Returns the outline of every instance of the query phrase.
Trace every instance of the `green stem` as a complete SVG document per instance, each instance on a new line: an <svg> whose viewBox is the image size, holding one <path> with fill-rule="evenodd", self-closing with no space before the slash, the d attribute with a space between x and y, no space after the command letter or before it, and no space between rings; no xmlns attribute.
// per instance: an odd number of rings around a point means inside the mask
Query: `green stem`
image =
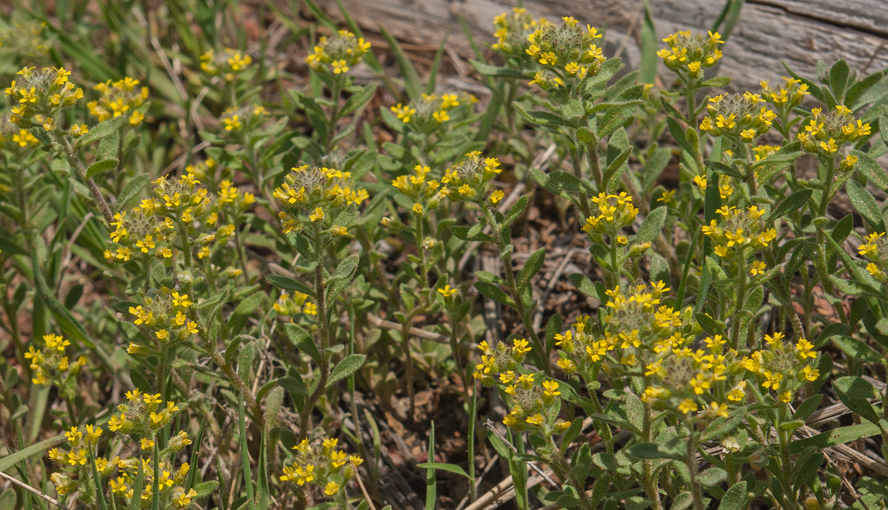
<svg viewBox="0 0 888 510"><path fill-rule="evenodd" d="M97 184L92 177L87 178L87 169L75 151L69 140L64 136L53 130L53 134L56 141L63 149L63 154L69 165L74 167L81 180L85 183L104 218L108 226L114 221L112 213Z"/></svg>
<svg viewBox="0 0 888 510"><path fill-rule="evenodd" d="M747 271L746 250L742 247L737 254L738 270L736 301L732 307L734 313L732 314L730 339L731 347L735 350L739 348L739 341L741 321L738 314L742 310L746 298L748 278Z"/></svg>
<svg viewBox="0 0 888 510"><path fill-rule="evenodd" d="M654 475L653 460L643 460L643 483L645 491L651 504L652 510L662 510L657 480ZM643 430L644 440L650 443L654 441L652 411L650 405L646 403L644 404L643 425Z"/></svg>
<svg viewBox="0 0 888 510"><path fill-rule="evenodd" d="M529 311L525 307L516 283L510 254L506 253L506 245L502 238L502 231L487 203L482 201L481 207L491 228L503 262L507 285L513 301L515 309L518 313L540 359L544 371L547 375L551 375L551 369L545 347L540 340L533 326Z"/></svg>
<svg viewBox="0 0 888 510"><path fill-rule="evenodd" d="M330 346L329 327L327 320L327 307L323 274L323 269L319 261L313 270L315 291L317 299L318 334L320 342L320 380L316 388L311 394L307 403L300 416L300 439L307 438L311 420L311 414L319 399L326 389L330 373L330 362L327 350ZM320 232L320 227L315 225L314 229L313 244L314 251L319 257L323 250Z"/></svg>
<svg viewBox="0 0 888 510"><path fill-rule="evenodd" d="M705 510L702 494L702 489L701 485L697 479L698 475L698 469L696 456L697 446L697 439L696 435L693 431L687 442L687 458L691 490L693 499L694 510Z"/></svg>

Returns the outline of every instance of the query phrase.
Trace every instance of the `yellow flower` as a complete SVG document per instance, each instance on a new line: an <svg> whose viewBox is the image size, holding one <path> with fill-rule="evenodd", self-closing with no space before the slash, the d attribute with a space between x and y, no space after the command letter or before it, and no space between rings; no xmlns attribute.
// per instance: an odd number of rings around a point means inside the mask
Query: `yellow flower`
<svg viewBox="0 0 888 510"><path fill-rule="evenodd" d="M442 123L450 119L449 114L444 110L440 110L442 111L437 111L433 112L433 116L435 120L439 123Z"/></svg>
<svg viewBox="0 0 888 510"><path fill-rule="evenodd" d="M689 399L685 399L680 403L679 408L680 411L685 414L688 414L697 410L698 406L693 400Z"/></svg>
<svg viewBox="0 0 888 510"><path fill-rule="evenodd" d="M766 379L762 384L763 387L772 389L776 391L780 388L783 377L783 374L779 373L772 373L769 371L765 371L764 375Z"/></svg>
<svg viewBox="0 0 888 510"><path fill-rule="evenodd" d="M230 117L223 119L224 128L226 131L230 131L238 129L243 126L239 120L239 115L234 114Z"/></svg>
<svg viewBox="0 0 888 510"><path fill-rule="evenodd" d="M790 403L792 399L792 395L790 391L785 391L778 396L779 400L784 403Z"/></svg>
<svg viewBox="0 0 888 510"><path fill-rule="evenodd" d="M489 200L491 204L496 204L504 198L504 192L500 190L496 190L490 195Z"/></svg>
<svg viewBox="0 0 888 510"><path fill-rule="evenodd" d="M436 291L446 298L450 297L459 292L458 289L451 289L450 285L446 285L443 289L439 289Z"/></svg>
<svg viewBox="0 0 888 510"><path fill-rule="evenodd" d="M526 421L529 425L542 426L544 420L543 419L542 415L538 413L538 414L526 418L525 422Z"/></svg>
<svg viewBox="0 0 888 510"><path fill-rule="evenodd" d="M416 214L419 215L423 214L424 210L423 205L419 203L415 203L412 207L412 211Z"/></svg>
<svg viewBox="0 0 888 510"><path fill-rule="evenodd" d="M762 261L754 261L750 270L751 275L755 276L764 273L766 269L766 264Z"/></svg>
<svg viewBox="0 0 888 510"><path fill-rule="evenodd" d="M804 378L808 381L816 381L820 375L819 370L813 369L809 366L806 365L803 369L802 374L803 372Z"/></svg>
<svg viewBox="0 0 888 510"><path fill-rule="evenodd" d="M141 438L141 449L144 450L148 450L154 447L155 441L153 440L149 440L145 438Z"/></svg>
<svg viewBox="0 0 888 510"><path fill-rule="evenodd" d="M821 149L822 149L828 153L833 154L838 150L838 146L836 144L834 139L830 138L829 140L825 142L821 141L820 144Z"/></svg>
<svg viewBox="0 0 888 510"><path fill-rule="evenodd" d="M324 220L325 214L324 210L320 207L316 207L315 212L309 216L312 222L317 222L322 221Z"/></svg>
<svg viewBox="0 0 888 510"><path fill-rule="evenodd" d="M339 489L339 485L334 481L330 481L325 487L324 491L326 495L331 496L335 495L338 491Z"/></svg>
<svg viewBox="0 0 888 510"><path fill-rule="evenodd" d="M347 65L345 60L338 60L332 62L333 70L334 74L339 74L347 72L350 69Z"/></svg>
<svg viewBox="0 0 888 510"><path fill-rule="evenodd" d="M559 385L557 382L550 380L546 381L542 384L544 391L544 395L547 396L552 397L560 395L562 392L558 391Z"/></svg>
<svg viewBox="0 0 888 510"><path fill-rule="evenodd" d="M745 397L746 381L741 381L728 393L727 398L732 401L737 402L741 401Z"/></svg>

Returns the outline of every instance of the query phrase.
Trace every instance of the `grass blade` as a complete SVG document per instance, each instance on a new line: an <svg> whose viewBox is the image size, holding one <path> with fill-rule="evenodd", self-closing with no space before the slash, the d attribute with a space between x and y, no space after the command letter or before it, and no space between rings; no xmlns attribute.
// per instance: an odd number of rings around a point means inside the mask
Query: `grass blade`
<svg viewBox="0 0 888 510"><path fill-rule="evenodd" d="M398 63L404 82L404 87L408 95L412 99L419 99L422 90L418 75L414 66L406 56L397 41L384 27L380 26L380 32L386 40Z"/></svg>
<svg viewBox="0 0 888 510"><path fill-rule="evenodd" d="M242 456L242 467L246 491L247 491L248 504L247 508L254 509L254 497L252 483L252 477L248 445L246 439L245 413L244 406L244 399L240 397L238 409L238 422L239 444Z"/></svg>
<svg viewBox="0 0 888 510"><path fill-rule="evenodd" d="M427 470L426 477L426 503L425 501L426 510L435 510L436 494L436 476L435 469L433 468ZM431 424L427 462L431 464L435 463L434 453L435 443L435 426L433 420Z"/></svg>

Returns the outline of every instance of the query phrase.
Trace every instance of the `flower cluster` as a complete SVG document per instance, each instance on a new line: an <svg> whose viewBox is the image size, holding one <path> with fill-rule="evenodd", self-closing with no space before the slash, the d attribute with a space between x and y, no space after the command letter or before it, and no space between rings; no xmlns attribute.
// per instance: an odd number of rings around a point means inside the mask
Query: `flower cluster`
<svg viewBox="0 0 888 510"><path fill-rule="evenodd" d="M546 23L545 19L536 20L524 7L514 7L512 13L502 13L494 18L495 36L498 41L492 45L492 48L509 55L523 56L530 45L529 36L536 31L540 25Z"/></svg>
<svg viewBox="0 0 888 510"><path fill-rule="evenodd" d="M148 87L137 87L141 81L128 77L112 83L111 80L96 85L95 90L99 91L101 95L98 100L87 102L90 114L96 117L101 122L124 115L129 115L129 125L138 126L144 119L143 113L137 110L146 102L149 92Z"/></svg>
<svg viewBox="0 0 888 510"><path fill-rule="evenodd" d="M885 233L870 233L866 238L866 243L860 245L857 253L869 261L866 268L870 275L879 281L884 282L888 281L888 238L886 238Z"/></svg>
<svg viewBox="0 0 888 510"><path fill-rule="evenodd" d="M761 249L766 248L776 237L776 229L767 227L762 218L766 212L755 205L742 210L732 206L723 206L716 211L722 218L721 224L717 224L716 220L712 220L710 224L702 226L702 233L712 240L714 252L723 259L729 259L738 253L745 257L745 248Z"/></svg>
<svg viewBox="0 0 888 510"><path fill-rule="evenodd" d="M416 215L421 215L427 210L434 210L438 205L441 197L440 190L440 185L438 181L434 179L426 179L431 169L427 166L415 165L413 175L402 175L393 180L392 185L396 188L413 203L412 210Z"/></svg>
<svg viewBox="0 0 888 510"><path fill-rule="evenodd" d="M596 75L606 60L600 47L595 44L596 40L602 37L595 28L588 25L582 27L574 17L564 17L560 27L550 23L540 23L540 27L528 36L530 45L525 51L543 68L531 83L540 85L543 89L548 90L568 84L580 83L585 79Z"/></svg>
<svg viewBox="0 0 888 510"><path fill-rule="evenodd" d="M412 101L406 105L399 103L389 109L399 120L421 132L431 134L448 121L458 122L466 119L472 112L472 105L478 101L473 95L461 91L461 93L424 94L418 99Z"/></svg>
<svg viewBox="0 0 888 510"><path fill-rule="evenodd" d="M40 144L39 140L31 133L27 129L23 129L14 124L10 120L10 116L3 116L0 120L0 147L11 150L15 152L21 152Z"/></svg>
<svg viewBox="0 0 888 510"><path fill-rule="evenodd" d="M504 343L498 343L495 347L491 347L486 341L482 341L479 347L482 353L481 363L477 364L473 376L487 386L495 385L498 381L506 384L514 379L514 375L518 368L524 360L525 356L531 349L526 339L514 339L512 346L508 346Z"/></svg>
<svg viewBox="0 0 888 510"><path fill-rule="evenodd" d="M292 448L296 451L293 462L283 468L283 474L280 479L286 482L292 482L301 487L308 483L312 483L323 488L326 495L332 497L338 501L344 501L346 495L343 489L347 482L355 476L355 469L364 461L361 457L354 455L347 456L346 453L337 448L338 439L325 439L320 443L311 443L306 439Z"/></svg>
<svg viewBox="0 0 888 510"><path fill-rule="evenodd" d="M820 376L818 368L819 355L814 349L814 345L805 339L800 339L794 344L785 340L782 333L777 332L772 335L765 335L766 348L752 353L741 360L742 367L760 382L761 387L776 393L779 400L784 403L790 403L794 393L806 382L816 381ZM742 398L739 392L727 395L730 400L738 400Z"/></svg>
<svg viewBox="0 0 888 510"><path fill-rule="evenodd" d="M806 151L827 157L834 157L844 144L854 142L871 135L871 125L859 119L855 119L850 109L842 105L837 105L834 111L829 111L825 113L819 108L812 109L812 115L804 129L800 129L797 136ZM844 167L852 168L856 162L856 158L848 156L843 163Z"/></svg>
<svg viewBox="0 0 888 510"><path fill-rule="evenodd" d="M69 341L58 335L50 334L42 336L45 346L38 351L34 346L29 347L29 351L24 354L25 358L31 360L30 368L33 372L32 382L37 385L55 385L64 393L68 394L73 391L73 385L82 369L86 364L86 358L82 356L74 363L69 362L69 358L65 353L66 347L70 345Z"/></svg>
<svg viewBox="0 0 888 510"><path fill-rule="evenodd" d="M697 411L702 404L701 416L708 420L728 416L728 406L720 392L714 391L716 387L728 378L727 372L736 355L732 352L723 353L724 345L727 341L720 335L705 338L706 350L675 346L661 351L655 360L645 365L644 376L649 382L641 397L642 401L651 404L656 408L664 408L685 416Z"/></svg>
<svg viewBox="0 0 888 510"><path fill-rule="evenodd" d="M304 166L293 168L284 178L284 183L274 191L274 195L285 209L278 214L285 233L302 230L304 219L297 216L298 211L308 212L309 222L323 224L328 213L333 209L352 204L359 205L370 196L367 191L354 189L355 184L350 172L344 172L335 169ZM333 226L332 233L338 235L348 234L344 226Z"/></svg>
<svg viewBox="0 0 888 510"><path fill-rule="evenodd" d="M110 431L121 431L118 433L134 435L149 442L154 440L155 436L159 430L169 423L172 418L179 410L178 404L168 400L164 405L161 399L161 394L153 394L143 393L138 390L132 390L126 394L127 402L116 406L121 414L117 416L112 416L108 423ZM182 439L187 441L187 433Z"/></svg>
<svg viewBox="0 0 888 510"><path fill-rule="evenodd" d="M229 48L225 48L224 52L218 54L211 50L207 52L200 57L200 66L203 71L213 76L219 75L223 76L226 82L233 82L252 62L252 58L248 55L234 49Z"/></svg>
<svg viewBox="0 0 888 510"><path fill-rule="evenodd" d="M801 104L805 97L810 94L807 85L798 80L793 78L783 77L784 84L776 88L771 87L768 80L760 82L762 89L761 96L768 102L772 104L779 110L787 112L792 108Z"/></svg>
<svg viewBox="0 0 888 510"><path fill-rule="evenodd" d="M591 216L587 217L582 229L590 235L596 235L607 234L613 236L617 236L621 228L629 226L634 222L639 210L633 204L630 196L625 191L617 195L603 193L591 198L593 204Z"/></svg>
<svg viewBox="0 0 888 510"><path fill-rule="evenodd" d="M210 257L213 251L227 244L227 240L234 234L235 224L221 225L226 217L231 221L255 202L253 194L240 192L227 181L223 181L218 197L209 194L207 188L197 187L200 183L191 172L180 178L161 177L156 180L152 195L129 212L124 211L114 215L115 221L110 224L116 229L111 233L109 246L104 254L107 261L124 263L136 257L146 261L152 257L176 260L179 252L185 245L196 252L197 257L202 260Z"/></svg>
<svg viewBox="0 0 888 510"><path fill-rule="evenodd" d="M765 106L760 106L759 103L764 103L764 99L758 94L747 92L741 94L723 94L709 99L707 106L708 116L704 117L700 125L701 130L710 132L714 136L727 136L735 141L750 144L756 139L770 130L776 114Z"/></svg>
<svg viewBox="0 0 888 510"><path fill-rule="evenodd" d="M477 202L483 199L489 182L502 171L500 161L496 158L482 158L480 151L474 151L466 154L466 160L452 166L446 170L441 180L443 185L442 193L453 201L467 200ZM499 199L494 200L491 195L490 200L494 203Z"/></svg>
<svg viewBox="0 0 888 510"><path fill-rule="evenodd" d="M663 40L669 47L660 50L657 55L661 57L668 68L682 77L697 79L703 77L703 69L714 66L722 56L720 45L724 43L719 33L708 32L708 36L698 33L693 34L689 31L680 31L670 35Z"/></svg>
<svg viewBox="0 0 888 510"><path fill-rule="evenodd" d="M97 501L96 486L92 471L92 461L94 460L97 473L101 481L106 479L114 473L121 461L118 457L106 459L98 456L98 443L103 431L99 426L87 425L81 429L73 426L65 435L67 440L68 451L53 448L48 453L49 458L57 470L50 477L55 486L57 492L60 496L79 494L78 498L85 503L93 503Z"/></svg>
<svg viewBox="0 0 888 510"><path fill-rule="evenodd" d="M160 351L164 346L188 339L191 335L199 333L198 324L188 318L188 308L193 304L188 295L179 293L166 288L161 288L160 292L144 297L144 304L129 308L129 313L134 316L134 323L142 329L148 341L147 343L131 343L127 351L132 355L143 356Z"/></svg>
<svg viewBox="0 0 888 510"><path fill-rule="evenodd" d="M330 37L320 37L312 53L306 57L306 62L317 72L338 75L348 72L351 67L357 64L370 49L372 45L362 38L358 38L351 31L341 30Z"/></svg>
<svg viewBox="0 0 888 510"><path fill-rule="evenodd" d="M274 303L273 308L279 315L286 316L291 316L301 312L310 315L317 315L317 305L308 299L308 295L294 290L292 297L288 292L282 292L278 300Z"/></svg>
<svg viewBox="0 0 888 510"><path fill-rule="evenodd" d="M70 72L62 68L42 68L38 70L33 67L26 67L17 73L17 77L5 91L5 95L14 103L9 120L13 123L24 129L41 125L47 131L52 131L54 124L54 115L61 109L72 106L83 97L83 90L69 81Z"/></svg>
<svg viewBox="0 0 888 510"><path fill-rule="evenodd" d="M248 106L227 109L220 117L220 122L226 132L234 134L245 133L250 133L262 123L268 115L268 111L264 107L257 105L250 105Z"/></svg>
<svg viewBox="0 0 888 510"><path fill-rule="evenodd" d="M500 375L501 382L505 385L505 397L510 409L509 414L503 419L503 423L515 431L531 430L545 437L565 432L571 423L557 418L557 411L559 407L553 405L561 394L558 382L551 380L546 380L537 385L537 378L535 374L517 374L513 372L508 372Z"/></svg>
<svg viewBox="0 0 888 510"><path fill-rule="evenodd" d="M730 198L734 191L732 184L731 177L724 175L717 175L719 194L722 201L726 201ZM697 187L701 195L705 195L707 184L707 178L703 175L693 176L692 181ZM759 157L757 152L756 158Z"/></svg>
<svg viewBox="0 0 888 510"><path fill-rule="evenodd" d="M149 507L153 498L154 474L154 463L149 453L149 458L135 457L119 461L120 472L108 482L108 487L113 497L123 499L128 505L134 497L135 483L141 465L143 479L142 492L138 497L142 507ZM191 508L193 499L198 498L198 493L193 488L185 490L190 467L189 463L183 463L175 467L173 456L169 453L168 458L163 458L158 466L160 475L158 479L160 508L170 508L179 510ZM180 436L176 436L169 441L173 442ZM166 457L167 450L160 457Z"/></svg>

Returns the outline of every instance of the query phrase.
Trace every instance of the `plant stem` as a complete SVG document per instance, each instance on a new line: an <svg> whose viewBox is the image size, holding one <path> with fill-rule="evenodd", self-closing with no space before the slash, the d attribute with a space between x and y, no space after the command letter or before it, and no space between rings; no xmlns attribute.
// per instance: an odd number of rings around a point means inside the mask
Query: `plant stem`
<svg viewBox="0 0 888 510"><path fill-rule="evenodd" d="M733 310L730 339L731 347L736 350L739 345L739 340L741 321L738 314L744 306L747 290L747 272L746 249L742 247L737 255L738 267L738 276L736 300L733 306Z"/></svg>
<svg viewBox="0 0 888 510"><path fill-rule="evenodd" d="M327 319L327 307L323 274L323 269L319 261L314 270L314 283L317 300L318 334L320 342L320 380L314 392L310 395L308 402L300 415L300 439L307 438L311 421L311 414L319 399L326 389L330 373L330 363L327 351L330 345L329 326ZM313 247L316 255L320 257L323 250L321 243L320 227L314 225Z"/></svg>
<svg viewBox="0 0 888 510"><path fill-rule="evenodd" d="M520 295L515 278L510 254L506 252L506 245L502 238L502 231L493 214L486 203L481 203L481 207L493 232L494 237L500 252L501 259L504 265L504 271L506 278L506 283L512 298L515 310L517 311L530 338L534 347L537 351L543 370L547 375L551 375L551 369L545 347L541 342L533 326L532 321Z"/></svg>
<svg viewBox="0 0 888 510"><path fill-rule="evenodd" d="M696 456L697 444L697 439L696 435L693 431L687 443L687 458L692 496L695 510L705 510L703 502L701 485L697 479L698 473L698 469Z"/></svg>
<svg viewBox="0 0 888 510"><path fill-rule="evenodd" d="M65 137L57 132L53 132L56 142L62 146L64 155L69 165L73 166L81 180L85 183L99 208L108 226L114 221L112 213L98 186L92 177L87 178L87 169L79 157L74 150L69 140Z"/></svg>

